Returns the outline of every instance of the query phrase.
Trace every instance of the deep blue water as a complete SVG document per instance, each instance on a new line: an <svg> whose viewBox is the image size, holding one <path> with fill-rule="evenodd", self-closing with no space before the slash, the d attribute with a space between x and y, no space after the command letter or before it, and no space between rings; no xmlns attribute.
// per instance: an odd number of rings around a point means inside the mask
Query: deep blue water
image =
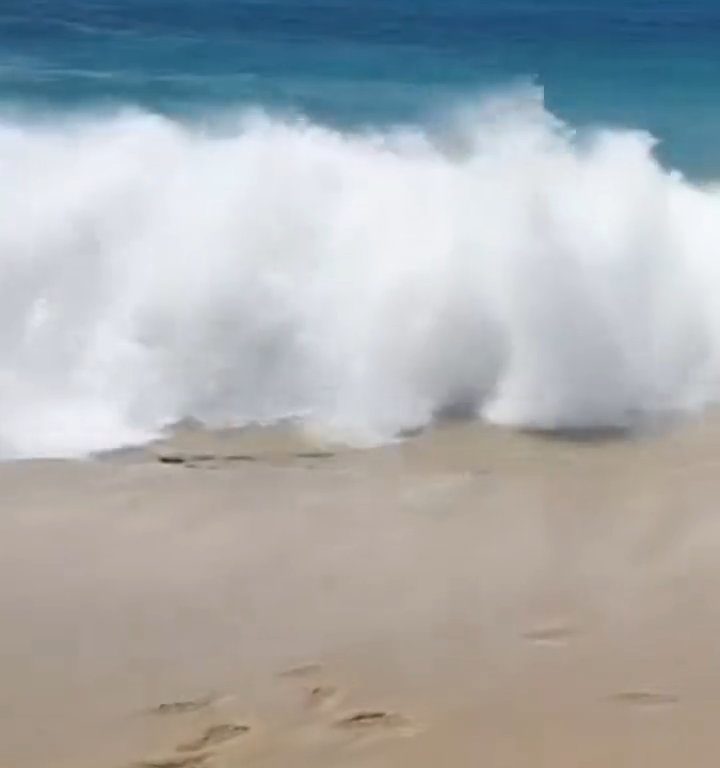
<svg viewBox="0 0 720 768"><path fill-rule="evenodd" d="M98 109L129 103L168 113L193 114L203 110L250 104L304 113L315 119L342 124L372 124L420 120L493 88L518 81L531 81L543 87L548 108L575 125L606 124L648 129L662 141L660 155L692 174L710 176L720 170L720 4L715 0L347 0L2 0L0 7L0 100L5 110Z"/></svg>

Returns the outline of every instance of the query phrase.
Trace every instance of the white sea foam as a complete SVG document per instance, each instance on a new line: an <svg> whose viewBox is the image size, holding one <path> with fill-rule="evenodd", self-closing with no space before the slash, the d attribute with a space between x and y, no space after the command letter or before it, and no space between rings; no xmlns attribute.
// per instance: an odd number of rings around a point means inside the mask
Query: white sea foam
<svg viewBox="0 0 720 768"><path fill-rule="evenodd" d="M0 125L0 456L74 455L146 439L171 423L190 416L218 426L297 417L358 440L384 440L460 404L497 423L551 428L625 426L637 418L701 407L717 397L720 369L720 194L684 181L655 162L651 138L640 133L600 130L576 135L546 112L537 96L525 94L487 100L438 132L419 128L360 135L254 114L212 131L147 114L129 113L55 123L8 119Z"/></svg>

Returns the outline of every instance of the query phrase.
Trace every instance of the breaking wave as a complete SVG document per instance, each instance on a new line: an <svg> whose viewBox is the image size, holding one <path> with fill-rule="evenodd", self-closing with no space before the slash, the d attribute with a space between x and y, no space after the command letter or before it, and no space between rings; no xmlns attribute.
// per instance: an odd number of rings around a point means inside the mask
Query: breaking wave
<svg viewBox="0 0 720 768"><path fill-rule="evenodd" d="M537 92L488 98L439 125L354 132L254 112L202 126L135 111L62 120L6 119L0 123L0 456L74 456L149 439L167 426L190 416L215 427L296 418L355 440L384 440L456 408L497 423L551 429L628 426L635 421L699 408L717 398L720 366L720 196L711 186L697 186L658 164L649 135L621 130L574 131L547 113Z"/></svg>

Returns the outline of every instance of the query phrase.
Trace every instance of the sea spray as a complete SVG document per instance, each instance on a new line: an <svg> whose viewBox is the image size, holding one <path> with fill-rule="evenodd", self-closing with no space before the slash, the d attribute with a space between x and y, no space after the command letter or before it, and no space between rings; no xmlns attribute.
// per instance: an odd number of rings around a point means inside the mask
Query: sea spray
<svg viewBox="0 0 720 768"><path fill-rule="evenodd" d="M548 113L536 93L493 98L467 108L441 130L415 126L383 131L345 132L302 120L281 119L255 111L202 126L136 111L47 122L7 118L0 126L0 456L71 456L148 439L169 424L191 417L215 426L298 418L358 441L383 441L453 408L508 425L554 429L629 426L636 420L699 408L717 398L720 360L720 196L712 188L693 185L655 161L652 138L639 132L600 129L577 134Z"/></svg>

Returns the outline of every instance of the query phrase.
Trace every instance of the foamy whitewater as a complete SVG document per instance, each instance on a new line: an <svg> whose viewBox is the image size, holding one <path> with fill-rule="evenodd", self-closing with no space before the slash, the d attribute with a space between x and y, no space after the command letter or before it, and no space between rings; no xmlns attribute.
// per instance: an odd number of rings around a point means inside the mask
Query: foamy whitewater
<svg viewBox="0 0 720 768"><path fill-rule="evenodd" d="M79 455L147 440L182 419L194 418L216 427L295 418L350 441L386 441L403 430L429 424L441 412L461 406L483 419L507 425L548 428L628 426L667 414L694 410L714 401L720 391L720 195L710 187L696 186L658 165L649 135L615 130L574 132L546 111L537 92L490 98L430 127L354 133L254 112L201 125L134 111L49 122L5 118L0 129L0 456L10 457Z"/></svg>

